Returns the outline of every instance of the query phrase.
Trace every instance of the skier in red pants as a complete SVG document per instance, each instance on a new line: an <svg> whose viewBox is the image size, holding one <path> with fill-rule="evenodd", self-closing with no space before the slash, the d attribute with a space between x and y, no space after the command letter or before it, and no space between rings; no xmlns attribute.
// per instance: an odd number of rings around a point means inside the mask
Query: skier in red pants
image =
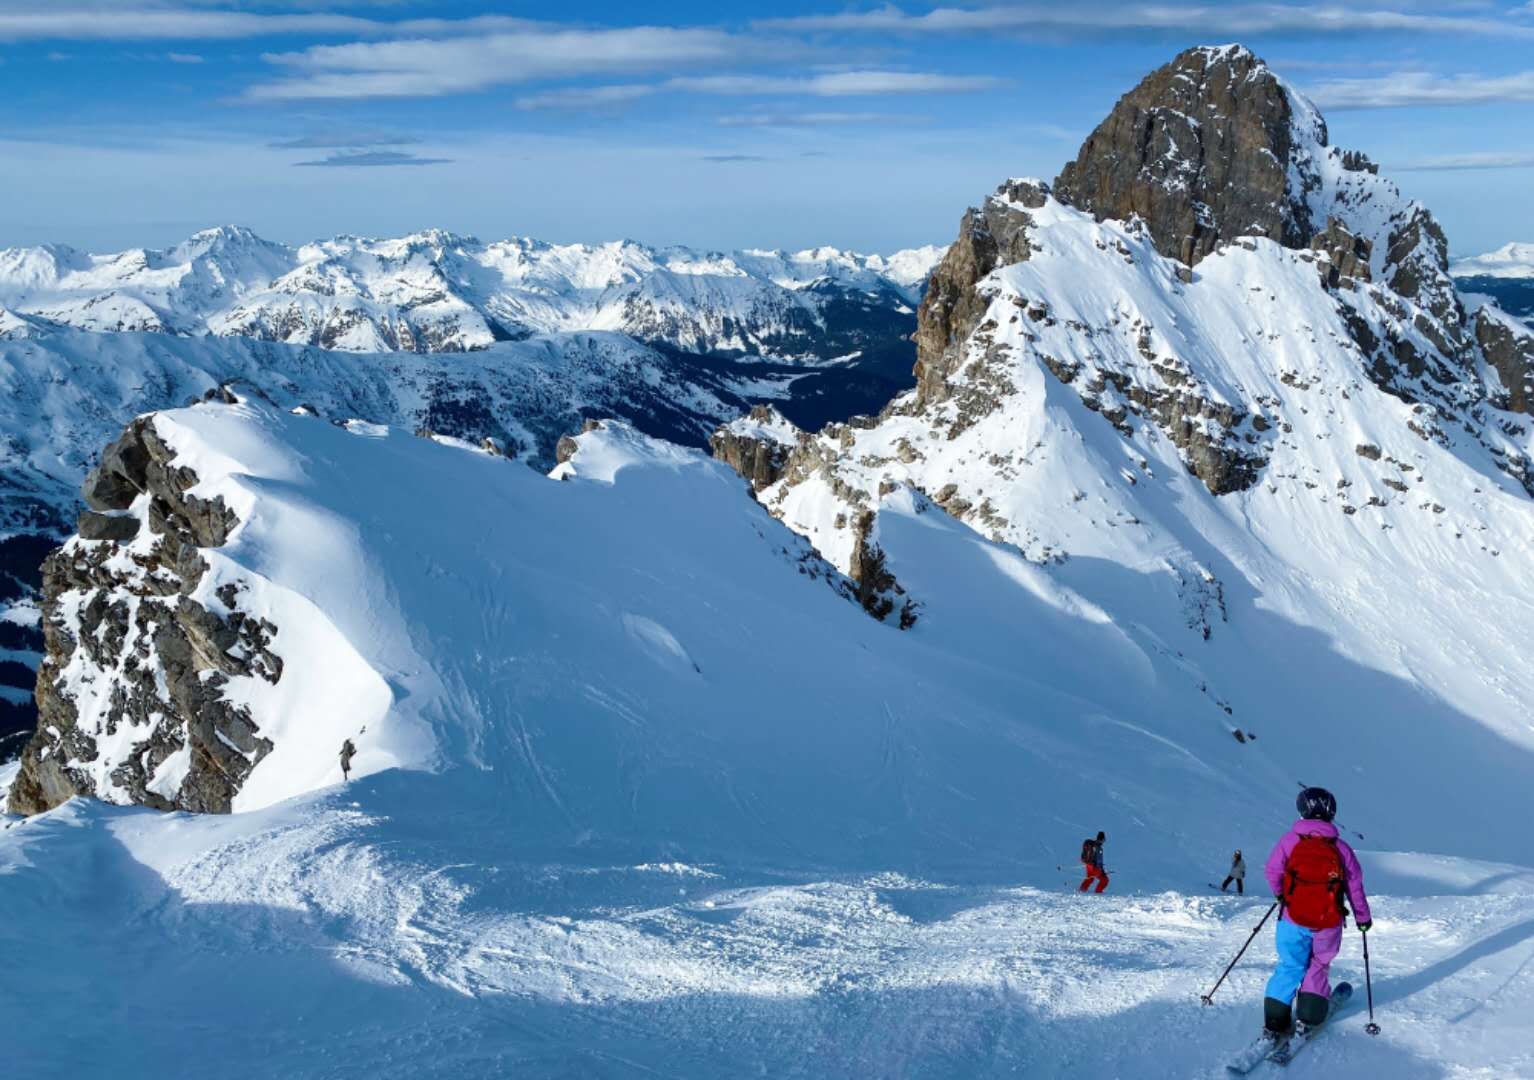
<svg viewBox="0 0 1534 1080"><path fill-rule="evenodd" d="M1088 839L1083 842L1081 859L1087 875L1079 887L1079 891L1086 892L1094 879L1097 881L1095 893L1102 893L1108 885L1109 879L1103 868L1103 848L1106 834L1100 830L1095 839Z"/></svg>

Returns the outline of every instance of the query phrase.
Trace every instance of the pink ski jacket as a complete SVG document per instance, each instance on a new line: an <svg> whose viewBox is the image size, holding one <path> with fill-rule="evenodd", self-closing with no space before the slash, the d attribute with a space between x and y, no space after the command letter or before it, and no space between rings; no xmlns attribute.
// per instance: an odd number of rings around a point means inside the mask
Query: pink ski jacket
<svg viewBox="0 0 1534 1080"><path fill-rule="evenodd" d="M1354 851L1339 835L1335 825L1327 821L1299 819L1285 834L1274 847L1265 864L1265 876L1275 897L1282 896L1284 870L1290 856L1302 836L1320 836L1335 840L1346 878L1346 887L1355 922L1373 922L1364 886L1362 871ZM1282 916L1287 920L1287 912Z"/></svg>

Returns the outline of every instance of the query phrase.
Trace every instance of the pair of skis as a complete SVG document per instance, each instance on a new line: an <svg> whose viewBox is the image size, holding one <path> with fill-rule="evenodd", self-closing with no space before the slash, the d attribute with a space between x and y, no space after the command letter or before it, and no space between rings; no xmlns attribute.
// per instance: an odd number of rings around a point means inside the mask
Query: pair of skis
<svg viewBox="0 0 1534 1080"><path fill-rule="evenodd" d="M1303 1033L1276 1037L1260 1036L1226 1065L1227 1072L1234 1075L1248 1075L1266 1060L1280 1067L1286 1066L1323 1031L1330 1026L1338 1014L1344 1010L1353 995L1352 986L1344 981L1332 990L1327 1018L1322 1024L1306 1028Z"/></svg>

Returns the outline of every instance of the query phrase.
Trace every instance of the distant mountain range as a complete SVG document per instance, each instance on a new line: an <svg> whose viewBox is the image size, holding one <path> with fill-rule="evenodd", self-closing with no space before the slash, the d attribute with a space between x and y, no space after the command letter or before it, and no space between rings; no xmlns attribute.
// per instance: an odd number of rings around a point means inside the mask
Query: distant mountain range
<svg viewBox="0 0 1534 1080"><path fill-rule="evenodd" d="M462 352L543 333L590 330L619 331L642 341L695 353L802 361L829 361L909 336L925 279L944 251L936 245L878 257L822 248L792 253L774 251L702 252L682 247L652 248L628 240L598 245L558 245L521 237L489 244L436 229L388 240L344 236L294 247L264 240L245 227L225 226L201 231L176 247L93 254L60 245L0 250L0 335L24 335L41 323L98 331L140 331L192 336L245 337L354 352Z"/></svg>
<svg viewBox="0 0 1534 1080"><path fill-rule="evenodd" d="M1513 242L1493 251L1477 256L1455 260L1449 269L1461 291L1490 298L1505 310L1526 320L1534 320L1534 243Z"/></svg>

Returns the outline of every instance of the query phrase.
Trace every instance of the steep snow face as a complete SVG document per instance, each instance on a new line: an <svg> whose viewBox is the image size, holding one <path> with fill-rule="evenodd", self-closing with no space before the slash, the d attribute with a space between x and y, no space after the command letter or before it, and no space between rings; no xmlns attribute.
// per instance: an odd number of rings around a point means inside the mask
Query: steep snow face
<svg viewBox="0 0 1534 1080"><path fill-rule="evenodd" d="M583 434L554 481L456 445L247 406L208 404L151 418L199 479L190 491L223 498L242 519L208 569L273 618L283 675L275 684L230 684L277 747L250 775L250 808L231 816L166 814L80 799L0 831L0 943L36 998L8 1048L44 1072L96 1067L130 1078L163 1075L166 1055L195 1049L245 1075L568 1075L572 1059L602 1074L777 1075L816 1073L1180 1077L1210 1075L1255 1031L1271 946L1265 933L1205 1010L1195 1004L1267 906L1211 891L1235 846L1255 861L1286 823L1296 781L1331 783L1372 889L1373 995L1387 1035L1371 1039L1348 1017L1293 1066L1301 1077L1528 1071L1530 847L1518 812L1528 791L1527 751L1464 726L1405 677L1386 676L1337 652L1335 641L1232 591L1211 652L1167 629L1128 571L1100 560L1076 579L1110 578L1101 604L1064 579L1074 563L1036 566L903 490L880 513L880 541L929 604L907 633L869 621L721 467L611 424ZM1073 857L1081 835L1107 830L1110 894L1078 899ZM1200 685L1209 674L1255 682L1235 717L1259 738L1240 743ZM1361 982L1357 939L1351 932L1333 975ZM334 751L354 738L359 773L342 789ZM225 1023L231 1012L281 1024L283 1040ZM113 1009L78 1009L81 970ZM350 694L341 704L297 692L305 678ZM1443 772L1432 787L1408 763L1425 758ZM1495 848L1500 859L1414 852Z"/></svg>
<svg viewBox="0 0 1534 1080"><path fill-rule="evenodd" d="M21 313L84 329L243 336L350 351L460 352L538 333L609 329L688 351L826 360L904 337L926 276L943 252L935 246L872 257L825 248L794 253L753 251L729 255L625 243L559 246L521 238L488 244L436 230L384 241L343 236L294 249L262 240L244 228L226 227L202 231L175 248L93 255L58 246L0 251L0 303Z"/></svg>
<svg viewBox="0 0 1534 1080"><path fill-rule="evenodd" d="M940 561L908 560L887 550L891 507L904 507L913 488L982 534L1015 550L1109 617L1146 651L1183 671L1243 734L1251 732L1300 779L1349 761L1370 772L1388 757L1396 780L1419 793L1504 758L1528 768L1534 737L1524 705L1534 694L1521 643L1534 631L1523 586L1534 567L1534 506L1525 488L1531 434L1527 416L1497 409L1494 378L1466 401L1442 392L1469 386L1459 378L1384 368L1380 342L1400 340L1424 358L1441 357L1412 304L1384 286L1357 280L1337 284L1329 254L1250 239L1217 249L1192 271L1158 254L1148 230L1094 219L1017 180L993 196L984 235L1025 255L979 279L951 359L924 351L922 382L869 425L835 425L817 434L787 433L780 417L760 416L728 426L723 434L771 448L772 473L757 484L761 502L846 572L883 548L883 565L919 605L949 592ZM1391 812L1430 832L1434 811L1404 803ZM1505 807L1515 787L1477 782L1475 796ZM932 303L939 304L953 267L934 278Z"/></svg>
<svg viewBox="0 0 1534 1080"><path fill-rule="evenodd" d="M763 511L725 467L612 422L585 433L552 479L485 453L360 424L349 429L260 406L207 404L151 418L186 498L227 507L235 522L223 543L195 552L207 566L183 600L263 623L261 646L192 647L194 669L220 672L212 692L249 727L253 761L231 809L253 809L339 781L339 747L351 738L359 775L400 765L440 770L422 792L453 790L455 806L495 812L524 850L610 850L634 858L654 856L985 871L1000 851L1040 868L1061 862L1059 849L1026 841L1032 822L1060 811L1081 774L1103 768L1124 802L1126 834L1175 818L1181 792L1196 791L1225 806L1247 785L1286 800L1289 778L1261 751L1232 739L1226 715L1189 677L1068 586L911 496L883 517L881 542L930 591L925 608L941 632L905 631L866 618L845 581ZM173 673L140 682L172 689L160 710L121 704L128 669L168 662L155 619L132 611L153 601L169 530L156 524L155 500L138 497L124 513L139 524L128 542L74 540L56 560L115 572L72 577L49 595L50 693L70 700L73 726L47 724L29 747L11 801L21 807L48 761L80 788L113 802L129 799L119 781L150 751L152 789L170 800L191 775L163 725L190 721ZM1224 824L1190 822L1154 846L1163 852L1210 843ZM1147 755L1181 782L1171 789L1136 776ZM122 606L121 632L95 630L92 618ZM915 568L942 574L953 588L938 591Z"/></svg>

